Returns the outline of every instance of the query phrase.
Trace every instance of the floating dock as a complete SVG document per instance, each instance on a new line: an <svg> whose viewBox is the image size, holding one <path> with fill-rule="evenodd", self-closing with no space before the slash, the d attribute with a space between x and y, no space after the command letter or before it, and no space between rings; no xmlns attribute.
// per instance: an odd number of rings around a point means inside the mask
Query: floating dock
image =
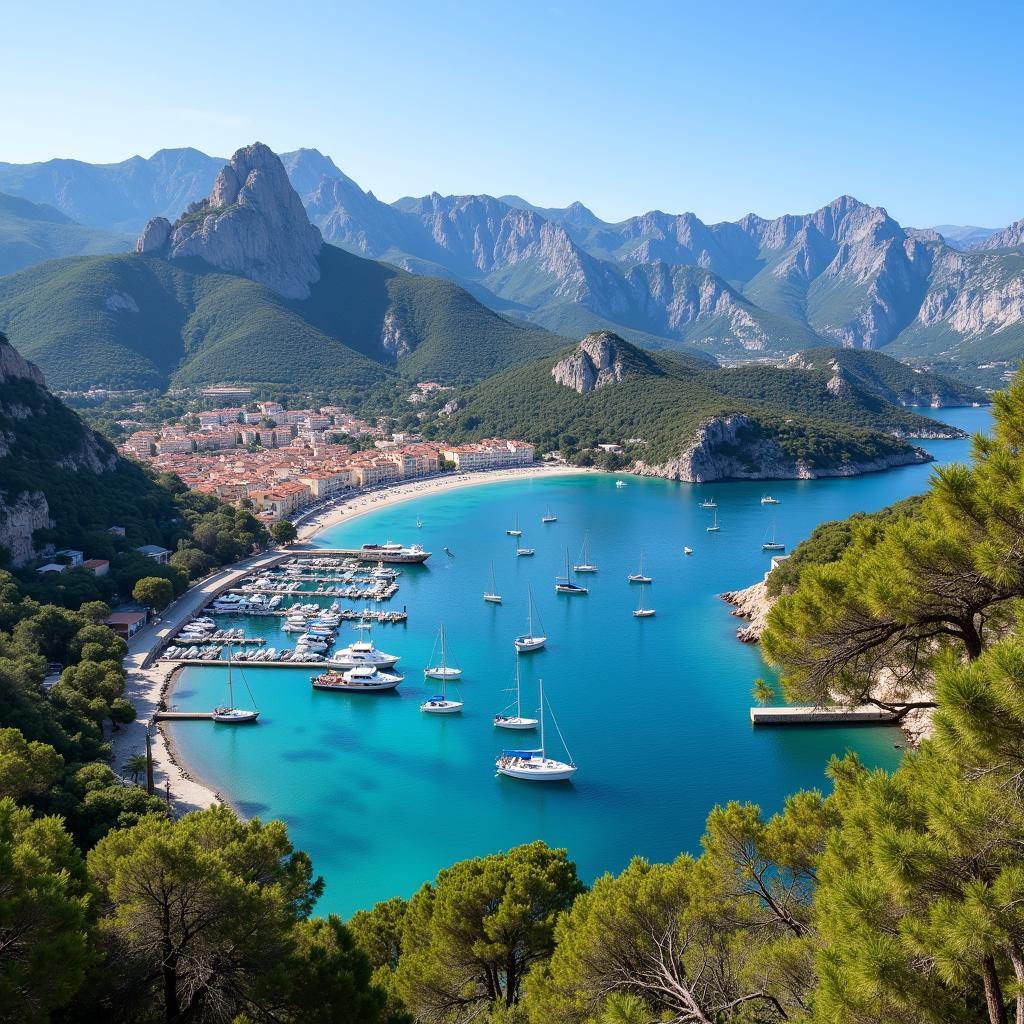
<svg viewBox="0 0 1024 1024"><path fill-rule="evenodd" d="M214 712L184 711L158 711L153 714L153 721L168 720L212 720Z"/></svg>
<svg viewBox="0 0 1024 1024"><path fill-rule="evenodd" d="M769 707L750 707L750 720L755 725L774 726L816 724L876 724L896 721L897 715L873 705L861 705L853 708L837 706L833 707L797 706Z"/></svg>

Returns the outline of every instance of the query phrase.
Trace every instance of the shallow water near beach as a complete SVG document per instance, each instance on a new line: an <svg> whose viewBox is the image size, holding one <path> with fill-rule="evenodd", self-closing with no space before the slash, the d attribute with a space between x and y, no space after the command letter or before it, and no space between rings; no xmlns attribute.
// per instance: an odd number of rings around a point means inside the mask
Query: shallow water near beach
<svg viewBox="0 0 1024 1024"><path fill-rule="evenodd" d="M307 670L246 667L243 674L263 714L255 727L227 727L201 721L168 725L179 760L247 814L285 819L295 845L309 852L328 885L318 909L348 914L394 895L408 895L447 864L539 838L568 850L585 880L622 869L634 855L668 861L684 850L697 852L706 814L716 803L747 799L775 812L788 794L805 787L828 787L824 772L829 757L854 749L870 766L895 767L902 736L893 726L757 729L749 721L752 680L769 673L756 648L736 641L737 620L717 595L758 581L771 562L760 546L773 527L790 550L821 521L877 509L925 488L933 466L923 465L849 479L691 485L629 477L623 489L607 474L503 482L416 498L324 531L315 542L331 548L388 540L422 544L434 553L425 567L405 569L391 607L408 606L408 624L373 628L376 646L399 655L406 681L393 695L314 693ZM524 708L536 708L539 676L579 771L572 783L531 784L494 776L494 758L504 746L535 746L535 734L494 730L491 717L506 706L514 671L513 637L526 629L528 585L549 640L546 650L520 658ZM459 716L425 716L417 707L438 685L422 680L443 619L452 656L465 673L457 691L467 704ZM225 670L193 667L182 672L172 700L179 709L209 709L224 698ZM552 584L568 558L577 560L585 532L599 573L576 579L591 588L587 597L556 595ZM222 619L281 648L294 645L274 619ZM625 578L637 569L641 548L652 583L644 600L658 615L642 621L631 616L640 594ZM936 417L972 432L989 427L988 409L940 410ZM939 463L966 459L969 441L925 441ZM517 514L532 558L515 557L516 541L505 534ZM709 494L717 501L721 533L706 533L712 513L697 506ZM502 606L483 603L492 561ZM556 730L548 728L549 753L563 755ZM339 634L339 646L358 636L348 625ZM559 521L541 525L548 507ZM765 492L782 504L761 506Z"/></svg>

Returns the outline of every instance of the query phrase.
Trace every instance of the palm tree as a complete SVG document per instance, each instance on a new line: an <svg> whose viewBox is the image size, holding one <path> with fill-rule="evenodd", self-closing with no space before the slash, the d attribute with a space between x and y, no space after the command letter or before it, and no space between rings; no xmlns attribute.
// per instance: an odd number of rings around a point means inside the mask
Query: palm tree
<svg viewBox="0 0 1024 1024"><path fill-rule="evenodd" d="M138 783L139 777L145 775L147 771L147 759L145 754L136 754L128 757L122 766L122 770L130 776L133 783Z"/></svg>

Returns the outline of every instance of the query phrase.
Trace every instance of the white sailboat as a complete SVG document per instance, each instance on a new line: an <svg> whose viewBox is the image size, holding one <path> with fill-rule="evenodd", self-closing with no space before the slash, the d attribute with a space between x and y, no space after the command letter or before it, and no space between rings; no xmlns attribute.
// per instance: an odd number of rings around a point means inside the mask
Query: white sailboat
<svg viewBox="0 0 1024 1024"><path fill-rule="evenodd" d="M514 646L519 653L529 653L543 648L547 639L546 634L535 635L533 631L533 610L532 589L528 589L528 629L526 634L514 638Z"/></svg>
<svg viewBox="0 0 1024 1024"><path fill-rule="evenodd" d="M490 584L488 590L483 593L483 601L495 604L502 604L502 596L496 592L496 588L493 564L491 561L490 566Z"/></svg>
<svg viewBox="0 0 1024 1024"><path fill-rule="evenodd" d="M531 547L527 547L520 544L516 550L517 557L533 556L535 553L535 549Z"/></svg>
<svg viewBox="0 0 1024 1024"><path fill-rule="evenodd" d="M506 530L507 536L520 537L522 532L519 526L519 517L516 513L515 521L515 525L513 529Z"/></svg>
<svg viewBox="0 0 1024 1024"><path fill-rule="evenodd" d="M641 549L640 555L639 570L635 573L629 574L628 579L630 583L648 584L653 582L653 578L644 574L644 559L643 550Z"/></svg>
<svg viewBox="0 0 1024 1024"><path fill-rule="evenodd" d="M545 509L545 513L542 517L541 521L546 524L553 523L557 521L557 516L552 513L549 507Z"/></svg>
<svg viewBox="0 0 1024 1024"><path fill-rule="evenodd" d="M440 664L424 668L424 677L442 680L452 680L460 678L463 671L457 667L447 665L446 634L443 622L440 627L439 639L440 643Z"/></svg>
<svg viewBox="0 0 1024 1024"><path fill-rule="evenodd" d="M710 498L706 498L699 503L699 507L707 509L712 509L717 508L717 505L713 498L708 497Z"/></svg>
<svg viewBox="0 0 1024 1024"><path fill-rule="evenodd" d="M689 556L693 554L693 549L688 546L684 546L683 551L684 555Z"/></svg>
<svg viewBox="0 0 1024 1024"><path fill-rule="evenodd" d="M452 700L447 697L445 678L441 679L441 693L430 697L420 705L421 712L433 714L450 714L460 712L464 705L463 701Z"/></svg>
<svg viewBox="0 0 1024 1024"><path fill-rule="evenodd" d="M627 485L626 481L621 480L616 480L615 484L616 488L621 489L625 488Z"/></svg>
<svg viewBox="0 0 1024 1024"><path fill-rule="evenodd" d="M584 595L588 594L588 588L575 584L571 579L569 573L569 559L568 550L566 550L565 575L561 577L556 577L555 585L555 589L557 593L571 594L576 595Z"/></svg>
<svg viewBox="0 0 1024 1024"><path fill-rule="evenodd" d="M777 541L776 534L776 525L774 520L771 527L771 540L769 541L766 533L766 538L762 545L762 551L785 551L786 544Z"/></svg>
<svg viewBox="0 0 1024 1024"><path fill-rule="evenodd" d="M714 515L713 524L707 527L705 532L720 532L720 527L718 523L717 516L717 507Z"/></svg>
<svg viewBox="0 0 1024 1024"><path fill-rule="evenodd" d="M515 692L516 696L514 704L515 714L511 715L503 712L494 716L494 725L499 728L514 730L529 730L535 728L539 719L522 716L521 707L520 673L519 661L517 657L515 673ZM512 710L513 705L510 704L505 710L507 712Z"/></svg>
<svg viewBox="0 0 1024 1024"><path fill-rule="evenodd" d="M764 495L761 499L761 505L775 505L780 503L779 499L777 499L770 495Z"/></svg>
<svg viewBox="0 0 1024 1024"><path fill-rule="evenodd" d="M567 763L548 758L546 751L545 734L545 702L543 690L543 679L539 680L540 702L538 710L540 729L540 748L528 750L504 750L497 759L495 765L497 773L508 777L532 781L559 781L571 778L578 769L568 751L553 714L552 720L563 746L566 750Z"/></svg>
<svg viewBox="0 0 1024 1024"><path fill-rule="evenodd" d="M229 701L227 705L216 707L212 715L213 721L226 724L239 724L256 723L260 713L257 707L243 675L243 682L253 704L252 710L243 709L234 707L234 698L231 653L229 646L227 659L228 669L228 687Z"/></svg>
<svg viewBox="0 0 1024 1024"><path fill-rule="evenodd" d="M589 556L589 542L588 535L585 534L579 563L573 565L573 571L577 573L596 573L598 570L598 566L590 561Z"/></svg>
<svg viewBox="0 0 1024 1024"><path fill-rule="evenodd" d="M641 618L654 617L656 613L654 608L645 608L643 601L644 587L641 585L639 603L637 609L634 609L632 613L634 617Z"/></svg>

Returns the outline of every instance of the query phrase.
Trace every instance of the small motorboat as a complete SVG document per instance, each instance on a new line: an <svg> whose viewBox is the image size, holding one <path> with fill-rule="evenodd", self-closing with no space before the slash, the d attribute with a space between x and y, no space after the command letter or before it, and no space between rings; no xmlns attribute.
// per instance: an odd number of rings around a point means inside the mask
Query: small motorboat
<svg viewBox="0 0 1024 1024"><path fill-rule="evenodd" d="M684 555L689 556L693 554L693 549L688 546L684 546L683 551Z"/></svg>

